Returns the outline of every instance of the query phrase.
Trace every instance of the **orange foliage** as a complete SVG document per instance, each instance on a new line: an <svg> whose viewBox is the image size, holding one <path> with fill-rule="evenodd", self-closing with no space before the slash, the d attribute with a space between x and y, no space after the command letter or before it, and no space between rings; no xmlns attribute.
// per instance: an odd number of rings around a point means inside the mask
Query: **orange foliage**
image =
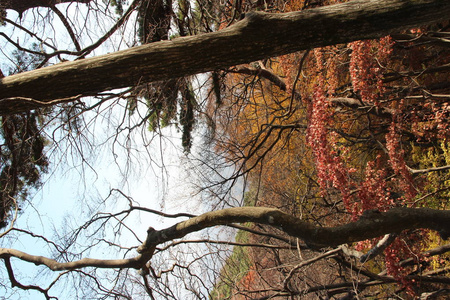
<svg viewBox="0 0 450 300"><path fill-rule="evenodd" d="M241 173L249 175L251 188L257 189L257 205L274 206L323 225L332 225L360 217L365 210L374 209L385 211L392 207L412 205L426 183L426 177L411 173L411 168L417 167L411 157L412 144L425 148L450 138L450 101L446 96L450 91L448 67L450 56L446 47L416 44L414 39L409 42L396 42L390 36L378 40L361 41L317 49L309 52L291 54L250 65L240 66L228 72L224 79L223 104L214 112L221 138L216 143L217 151L223 153L231 161L240 165ZM412 291L402 277L412 270L399 268L398 261L426 249L429 235L420 232L402 234L386 252L386 265L390 273ZM296 0L285 2L284 11L307 9L309 1ZM251 270L240 284L244 289L256 284L255 270ZM272 78L258 74L258 68L271 73L283 80L284 88ZM253 76L246 72L238 72L244 68L253 70ZM329 0L320 4L330 4L343 1ZM359 244L372 247L376 242ZM420 29L421 35L426 34L426 29Z"/></svg>

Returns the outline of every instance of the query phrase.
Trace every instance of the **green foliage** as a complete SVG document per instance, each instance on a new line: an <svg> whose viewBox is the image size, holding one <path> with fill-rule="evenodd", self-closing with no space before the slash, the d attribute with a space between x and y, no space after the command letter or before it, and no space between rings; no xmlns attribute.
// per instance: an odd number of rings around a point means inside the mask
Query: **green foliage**
<svg viewBox="0 0 450 300"><path fill-rule="evenodd" d="M233 292L233 288L249 271L252 265L252 260L249 254L249 247L241 247L235 246L231 254L226 260L219 277L214 288L210 294L210 299L226 299L231 297ZM235 237L235 241L241 243L249 243L250 232L239 230ZM255 194L251 191L247 191L244 196L244 206L254 206L256 202ZM246 225L250 227L250 224Z"/></svg>
<svg viewBox="0 0 450 300"><path fill-rule="evenodd" d="M445 209L450 195L450 170L441 170L443 171L428 172L422 176L423 187L421 190L421 194L417 197L419 200L418 205L420 206L438 209ZM412 145L412 159L418 169L423 169L436 168L450 165L450 143L442 139L439 143L427 148Z"/></svg>
<svg viewBox="0 0 450 300"><path fill-rule="evenodd" d="M203 32L207 32L211 31L211 24L207 24L211 21L206 19L204 16L206 10L212 5L210 1L206 3L199 3L203 1L196 1L193 8L191 2L186 0L178 0L178 10L176 13L176 20L180 36L194 35Z"/></svg>
<svg viewBox="0 0 450 300"><path fill-rule="evenodd" d="M235 246L232 253L228 258L225 263L220 273L220 276L214 288L210 294L210 299L227 299L231 298L233 292L233 288L236 284L236 283L240 282L250 269L252 264L252 261L249 255L249 249L245 247L241 247ZM245 243L249 241L249 233L245 231L239 230L236 235L235 242Z"/></svg>
<svg viewBox="0 0 450 300"><path fill-rule="evenodd" d="M138 9L138 36L142 44L150 43L168 39L171 24L172 8L172 0L155 0L149 1L142 1L142 2Z"/></svg>
<svg viewBox="0 0 450 300"><path fill-rule="evenodd" d="M256 202L257 198L256 200L255 192L251 190L247 192L246 192L244 196L243 205L244 206L255 206Z"/></svg>
<svg viewBox="0 0 450 300"><path fill-rule="evenodd" d="M180 123L182 127L182 145L186 152L189 152L192 145L192 135L191 135L195 121L194 113L194 109L197 105L193 91L191 85L186 85L182 94L181 102Z"/></svg>
<svg viewBox="0 0 450 300"><path fill-rule="evenodd" d="M181 126L182 136L182 145L186 153L190 151L192 144L192 132L195 122L195 110L197 107L197 103L193 89L188 79L180 79L148 84L144 88L140 87L136 88L135 96L139 97L143 97L146 101L149 110L148 121L148 130L153 131L173 124ZM196 2L193 10L191 2L184 0L178 0L178 9L174 15L171 0L158 0L156 1L143 1L139 8L138 21L138 33L141 43L146 43L155 42L168 39L171 22L177 25L178 33L172 35L172 37L191 35L199 33L203 17L202 9L213 9L209 2L202 3ZM129 101L129 107L130 113L133 113L137 105L136 98L132 97ZM175 20L171 19L175 15Z"/></svg>
<svg viewBox="0 0 450 300"><path fill-rule="evenodd" d="M151 131L155 131L160 128L171 125L171 121L176 119L177 105L178 99L179 84L177 80L168 80L170 81L150 83L136 87L128 101L128 107L130 114L134 113L139 99L144 99L149 112L147 117L148 129Z"/></svg>
<svg viewBox="0 0 450 300"><path fill-rule="evenodd" d="M182 144L186 152L189 152L192 144L192 136L191 134L195 124L195 111L197 108L197 103L193 89L190 83L185 79L171 80L152 83L137 87L131 96L128 100L128 108L131 115L136 108L138 98L145 100L148 110L147 121L148 131L156 131L167 126L175 125L181 127L182 135Z"/></svg>
<svg viewBox="0 0 450 300"><path fill-rule="evenodd" d="M7 14L6 9L4 7L4 3L1 3L0 6L0 26L4 26L6 23L4 19L6 18Z"/></svg>
<svg viewBox="0 0 450 300"><path fill-rule="evenodd" d="M31 190L38 188L41 184L41 175L47 172L49 163L44 150L49 141L42 134L41 128L46 119L38 110L21 114L1 116L0 119L0 228L5 227L11 215L11 211L16 208L20 208L21 203L29 196ZM31 51L16 50L12 52L13 64L9 69L9 74L14 74L32 70L41 65L42 58L38 44L32 44Z"/></svg>
<svg viewBox="0 0 450 300"><path fill-rule="evenodd" d="M0 132L2 140L0 146L0 228L5 227L10 216L10 211L16 206L20 206L20 202L28 197L30 189L36 188L40 186L40 182L41 174L47 172L48 166L48 161L45 155L44 148L48 141L41 134L38 113L34 112L17 115L1 116L1 123Z"/></svg>
<svg viewBox="0 0 450 300"><path fill-rule="evenodd" d="M33 70L37 68L41 65L42 59L44 58L43 54L39 54L42 52L38 44L34 43L31 46L31 51L29 52L22 50L15 50L12 52L13 64L9 69L9 75L23 72Z"/></svg>
<svg viewBox="0 0 450 300"><path fill-rule="evenodd" d="M119 14L117 15L122 16L123 14L123 4L127 3L126 2L125 0L111 0L110 4L116 7L116 14Z"/></svg>

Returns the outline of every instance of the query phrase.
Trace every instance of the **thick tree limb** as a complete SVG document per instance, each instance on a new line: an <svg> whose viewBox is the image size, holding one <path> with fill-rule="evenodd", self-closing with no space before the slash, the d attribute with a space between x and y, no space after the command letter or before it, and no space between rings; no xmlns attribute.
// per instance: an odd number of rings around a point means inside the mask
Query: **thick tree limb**
<svg viewBox="0 0 450 300"><path fill-rule="evenodd" d="M14 10L21 14L26 10L31 8L40 7L51 7L57 4L64 3L74 2L83 3L88 3L92 1L93 0L4 0L5 2L5 8Z"/></svg>
<svg viewBox="0 0 450 300"><path fill-rule="evenodd" d="M148 252L129 259L110 259L112 260L100 259L84 258L80 260L71 262L57 262L57 261L46 257L33 255L14 249L0 248L0 258L8 261L11 256L27 262L33 263L36 265L44 265L54 271L79 269L87 267L106 268L141 268L151 257Z"/></svg>
<svg viewBox="0 0 450 300"><path fill-rule="evenodd" d="M239 207L210 212L201 215L179 223L169 228L158 231L150 230L145 243L140 247L141 251L145 249L154 247L159 244L183 237L188 234L210 227L235 223L252 222L274 226L279 228L291 236L296 237L315 247L333 247L343 244L355 242L381 236L390 233L397 233L409 229L426 228L439 231L444 239L449 237L450 229L450 211L444 210L436 210L424 208L394 208L385 213L374 212L361 217L358 221L335 227L316 227L293 216L277 209L260 207Z"/></svg>
<svg viewBox="0 0 450 300"><path fill-rule="evenodd" d="M146 240L138 249L139 255L133 258L108 260L87 258L71 262L58 262L52 259L41 256L35 256L13 249L0 248L0 258L7 260L13 257L38 265L44 265L54 271L79 269L87 267L108 268L142 268L152 257L157 245L183 237L187 234L218 225L227 225L235 223L253 222L277 227L292 236L303 240L315 248L330 247L377 237L389 233L397 233L409 229L426 228L439 231L443 238L448 238L450 231L450 211L444 210L436 210L424 208L394 208L384 213L371 213L355 222L335 227L319 227L303 221L291 215L277 209L260 207L241 207L209 212L182 222L163 230L157 230L149 228Z"/></svg>
<svg viewBox="0 0 450 300"><path fill-rule="evenodd" d="M175 78L229 67L240 64L311 48L349 42L355 40L377 38L399 30L445 19L450 15L450 2L446 0L356 0L345 3L297 12L278 14L255 12L248 13L243 20L221 31L195 36L183 37L170 41L162 41L92 58L59 64L44 68L3 78L0 84L0 98L24 97L42 101L47 101L74 96L79 94L90 95L111 89L132 86L138 83ZM11 99L1 104L0 114L11 113L29 110L27 104L16 105Z"/></svg>

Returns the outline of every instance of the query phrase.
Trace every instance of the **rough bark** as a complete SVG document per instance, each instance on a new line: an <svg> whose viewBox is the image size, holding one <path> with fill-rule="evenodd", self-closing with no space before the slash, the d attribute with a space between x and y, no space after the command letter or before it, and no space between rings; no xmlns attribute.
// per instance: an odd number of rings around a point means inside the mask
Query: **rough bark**
<svg viewBox="0 0 450 300"><path fill-rule="evenodd" d="M14 10L21 14L26 10L31 8L40 7L51 7L58 4L71 2L86 3L93 1L91 0L5 0L5 8Z"/></svg>
<svg viewBox="0 0 450 300"><path fill-rule="evenodd" d="M256 12L248 13L243 20L221 31L195 36L183 37L170 41L162 41L92 58L64 63L3 78L0 84L0 114L19 112L45 105L56 103L56 99L66 98L69 102L75 96L90 95L107 90L132 86L138 83L169 79L215 70L270 57L322 46L350 42L356 40L377 38L399 30L445 19L450 15L450 0L356 0L347 3L329 6L298 12L275 14Z"/></svg>
<svg viewBox="0 0 450 300"><path fill-rule="evenodd" d="M140 249L150 248L162 243L185 236L190 233L213 226L237 223L251 222L275 226L292 236L303 240L313 248L332 247L343 244L350 243L377 237L390 233L399 233L403 230L425 228L438 231L444 239L450 238L450 210L438 210L423 208L394 208L384 213L377 211L367 211L358 221L335 227L319 227L303 221L291 215L277 209L261 207L239 207L210 212L190 219L163 230L150 230L146 240Z"/></svg>
<svg viewBox="0 0 450 300"><path fill-rule="evenodd" d="M426 228L438 231L444 239L450 237L450 211L421 208L394 208L387 212L369 211L361 217L358 221L335 227L321 227L310 224L277 209L261 207L239 207L210 212L194 217L163 230L157 230L149 228L146 240L138 249L139 254L135 258L110 260L86 258L77 261L61 263L49 258L31 255L14 249L0 248L0 258L7 260L13 257L38 265L44 265L54 271L79 269L87 267L108 268L146 268L147 261L151 259L156 247L161 244L183 237L190 233L210 227L221 225L229 225L235 223L253 222L277 227L290 235L301 239L314 248L331 247L347 243L351 243L376 237L391 233L398 233L404 230L422 228Z"/></svg>

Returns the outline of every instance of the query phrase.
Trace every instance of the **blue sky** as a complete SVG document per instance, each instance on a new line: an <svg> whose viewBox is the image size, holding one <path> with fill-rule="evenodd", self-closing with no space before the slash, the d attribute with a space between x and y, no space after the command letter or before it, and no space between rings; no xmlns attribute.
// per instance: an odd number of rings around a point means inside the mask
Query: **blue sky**
<svg viewBox="0 0 450 300"><path fill-rule="evenodd" d="M181 133L175 127L162 129L161 136L147 131L145 128L131 133L132 137L127 139L126 131L115 140L111 138L126 112L119 104L117 109L102 109L86 114L84 118L88 124L92 145L84 145L88 151L84 162L77 154L74 147L63 142L58 149L50 147L48 152L52 159L49 175L45 175L43 187L29 200L14 226L56 240L70 234L74 228L85 222L96 212L116 212L127 208L128 200L117 192L104 203L112 189L118 189L141 205L153 209L171 213L185 212L199 214L209 209L212 203L204 203L205 194L200 193L190 184L197 179L193 167L181 149ZM23 234L12 234L0 241L3 247L10 247L36 255L52 256L52 250L41 239ZM132 217L126 220L126 224L140 239L144 240L148 226L161 229L169 226L180 220L169 219L147 214L133 213ZM22 271L22 275L16 274L23 284L38 283L42 281L49 282L58 275L41 268L36 268L34 265L13 260L15 269ZM69 39L62 25L57 18L46 17L48 24L41 28L47 41L54 43L62 48L67 47L71 48ZM114 37L93 53L97 55L117 50L132 44L131 40L122 39L133 30L132 26L125 30L119 31ZM105 18L101 22L101 30L97 30L100 25L89 19L81 34L88 34L90 38L81 38L83 46L88 45L106 31L112 23L112 19ZM8 18L20 23L24 26L31 26L36 15L48 13L45 8L26 12L20 21L14 12L8 12ZM87 257L98 258L117 258L117 253L100 243L100 246L84 253ZM86 11L79 7L59 5L60 10L72 13L77 17L73 19L75 26L83 24ZM131 231L123 229L118 237L114 236L124 246L131 247L140 245ZM15 29L14 33L8 25L1 30L23 45L28 45L34 40ZM8 51L12 51L6 40L0 38L0 65L3 69L10 63L7 58ZM16 289L2 295L9 299L36 299L36 293L22 292ZM48 134L54 134L57 140L64 140L64 132L56 130L58 123L56 122L47 129ZM107 239L113 238L115 227L111 225L105 232ZM82 238L79 242L89 244L92 240ZM65 291L62 286L54 289L55 293ZM229 235L228 231L220 232L216 230L214 234ZM65 294L64 299L70 299L72 294ZM0 273L4 279L6 275L3 269ZM202 236L201 232L193 236Z"/></svg>

